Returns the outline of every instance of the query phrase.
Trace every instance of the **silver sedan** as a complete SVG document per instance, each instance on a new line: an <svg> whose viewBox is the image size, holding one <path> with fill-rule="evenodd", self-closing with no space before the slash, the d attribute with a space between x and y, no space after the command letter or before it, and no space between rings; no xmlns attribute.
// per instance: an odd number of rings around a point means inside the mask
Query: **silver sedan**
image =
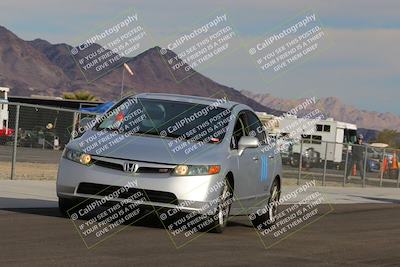
<svg viewBox="0 0 400 267"><path fill-rule="evenodd" d="M255 215L254 222L272 221L277 211L276 205L270 205L278 202L281 189L282 170L280 154L276 152L274 144L268 139L264 128L252 109L245 105L230 101L225 98L211 98L166 94L150 94L146 93L125 98L119 102L106 113L97 117L85 125L85 132L66 146L59 165L57 184L57 192L60 210L65 213L83 199L97 200L99 206L106 196L111 196L114 202L130 201L144 207L154 207L189 213L204 214L214 218L210 226L217 232L222 232L230 215ZM145 196L139 200L134 196Z"/></svg>

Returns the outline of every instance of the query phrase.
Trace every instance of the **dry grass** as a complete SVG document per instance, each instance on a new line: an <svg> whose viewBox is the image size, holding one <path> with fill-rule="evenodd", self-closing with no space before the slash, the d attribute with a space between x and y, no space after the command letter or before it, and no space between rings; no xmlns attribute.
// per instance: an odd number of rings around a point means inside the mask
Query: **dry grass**
<svg viewBox="0 0 400 267"><path fill-rule="evenodd" d="M17 162L16 167L16 171L15 180L55 180L57 175L58 164L36 163ZM10 179L11 175L11 162L0 162L0 179Z"/></svg>

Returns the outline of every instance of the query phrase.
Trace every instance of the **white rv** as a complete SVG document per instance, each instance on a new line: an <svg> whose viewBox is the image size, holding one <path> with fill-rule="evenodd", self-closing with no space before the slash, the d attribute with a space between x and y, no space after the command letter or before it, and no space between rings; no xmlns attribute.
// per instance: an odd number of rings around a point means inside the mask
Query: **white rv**
<svg viewBox="0 0 400 267"><path fill-rule="evenodd" d="M293 142L292 149L292 154L300 154L301 143L300 140L302 140L302 150L303 152L310 148L319 153L322 160L325 160L325 152L327 149L326 160L336 163L342 162L344 149L343 143L355 143L357 135L357 126L350 123L335 121L332 119L321 120L298 118L295 116L277 117L263 113L256 113L264 124L269 132L281 138L288 137L292 140L298 140Z"/></svg>

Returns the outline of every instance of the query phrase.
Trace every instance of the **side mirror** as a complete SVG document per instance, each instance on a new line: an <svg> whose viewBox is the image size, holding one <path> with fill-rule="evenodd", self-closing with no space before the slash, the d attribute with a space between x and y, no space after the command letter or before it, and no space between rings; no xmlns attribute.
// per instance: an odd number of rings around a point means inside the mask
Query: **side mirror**
<svg viewBox="0 0 400 267"><path fill-rule="evenodd" d="M259 145L259 141L256 137L246 136L242 136L239 141L238 146L238 154L241 155L246 148L257 148Z"/></svg>

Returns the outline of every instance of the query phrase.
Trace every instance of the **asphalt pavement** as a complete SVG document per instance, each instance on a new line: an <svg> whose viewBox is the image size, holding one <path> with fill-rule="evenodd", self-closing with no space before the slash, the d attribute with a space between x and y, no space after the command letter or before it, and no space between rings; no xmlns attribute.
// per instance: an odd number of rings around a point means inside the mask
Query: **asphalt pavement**
<svg viewBox="0 0 400 267"><path fill-rule="evenodd" d="M0 241L0 266L45 266L49 265L68 266L235 266L398 266L400 259L399 249L400 245L400 206L393 204L335 204L333 212L268 249L263 246L254 229L244 217L237 217L231 220L224 234L206 233L192 242L179 249L174 246L165 230L155 217L145 219L125 229L93 248L87 249L70 220L62 217L56 208L9 209L0 211L1 236Z"/></svg>
<svg viewBox="0 0 400 267"><path fill-rule="evenodd" d="M400 261L400 210L398 189L360 188L318 188L312 189L321 193L329 204L320 204L321 210L330 211L311 223L297 229L277 242L266 244L245 216L231 218L224 233L202 233L195 239L177 248L176 244L154 213L130 225L123 225L120 231L88 249L72 220L64 217L58 212L53 182L35 181L0 181L0 266L45 266L49 265L68 266L256 266L398 266ZM296 187L288 187L285 192L289 192Z"/></svg>

